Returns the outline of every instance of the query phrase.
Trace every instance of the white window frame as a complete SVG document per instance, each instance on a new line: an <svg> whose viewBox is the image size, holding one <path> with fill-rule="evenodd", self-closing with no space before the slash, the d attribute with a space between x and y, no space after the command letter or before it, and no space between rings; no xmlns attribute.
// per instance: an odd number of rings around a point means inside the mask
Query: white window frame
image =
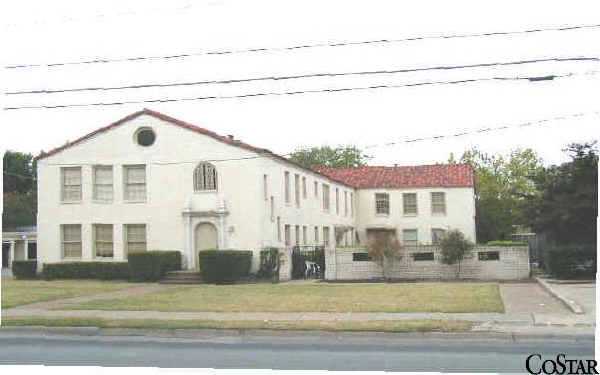
<svg viewBox="0 0 600 375"><path fill-rule="evenodd" d="M330 241L329 236L330 238L330 230L328 226L324 226L323 229L323 243L326 247L329 246Z"/></svg>
<svg viewBox="0 0 600 375"><path fill-rule="evenodd" d="M430 193L431 205L431 211L432 215L446 215L447 211L446 197L446 193L444 192L432 192ZM437 202L435 202L435 200L434 196L442 196L441 203ZM436 209L436 205L443 208L442 210Z"/></svg>
<svg viewBox="0 0 600 375"><path fill-rule="evenodd" d="M277 238L278 242L280 242L282 241L281 224L281 220L279 216L277 218Z"/></svg>
<svg viewBox="0 0 600 375"><path fill-rule="evenodd" d="M273 221L274 221L275 216L274 213L275 206L274 202L274 198L272 195L270 198L270 220Z"/></svg>
<svg viewBox="0 0 600 375"><path fill-rule="evenodd" d="M263 177L263 183L264 195L264 199L266 200L270 199L268 197L268 178L267 174L264 174Z"/></svg>
<svg viewBox="0 0 600 375"><path fill-rule="evenodd" d="M218 191L218 173L217 169L213 164L206 162L200 162L195 168L193 172L193 187L195 193L214 192ZM211 182L211 178L209 177L212 173L212 185Z"/></svg>
<svg viewBox="0 0 600 375"><path fill-rule="evenodd" d="M290 177L290 172L285 170L284 175L284 192L285 204L287 205L291 204L291 196Z"/></svg>
<svg viewBox="0 0 600 375"><path fill-rule="evenodd" d="M93 199L95 202L108 203L112 203L114 200L114 169L112 165L96 165L92 167L93 190ZM110 170L111 178L111 184L102 184L98 183L97 178L97 170ZM106 187L110 186L110 195L111 195L110 199L103 199L99 198L98 193L98 186L102 186Z"/></svg>
<svg viewBox="0 0 600 375"><path fill-rule="evenodd" d="M314 242L315 244L319 244L319 228L318 226L314 226Z"/></svg>
<svg viewBox="0 0 600 375"><path fill-rule="evenodd" d="M291 225L287 224L285 224L284 227L284 245L287 246L291 246Z"/></svg>
<svg viewBox="0 0 600 375"><path fill-rule="evenodd" d="M402 234L402 240L404 245L409 246L417 246L418 244L418 229L413 228L409 228L407 229L403 229ZM415 235L415 240L407 240L406 237L407 232L414 233Z"/></svg>
<svg viewBox="0 0 600 375"><path fill-rule="evenodd" d="M404 193L402 194L403 214L405 216L417 216L418 214L418 198L417 193ZM410 196L414 196L414 212L411 212L407 211L407 198L412 197Z"/></svg>
<svg viewBox="0 0 600 375"><path fill-rule="evenodd" d="M147 201L148 193L148 188L147 184L148 178L148 173L146 165L140 164L142 165L123 165L123 201L126 203L143 203ZM130 183L128 180L128 170L136 168L144 168L144 183ZM130 199L128 190L130 186L134 186L135 185L144 186L144 199Z"/></svg>
<svg viewBox="0 0 600 375"><path fill-rule="evenodd" d="M307 245L308 241L307 234L307 226L303 226L302 231L303 237L303 241L302 241L304 245Z"/></svg>
<svg viewBox="0 0 600 375"><path fill-rule="evenodd" d="M318 199L319 195L318 194L318 186L319 184L317 180L315 180L314 183L314 197Z"/></svg>
<svg viewBox="0 0 600 375"><path fill-rule="evenodd" d="M299 174L295 174L294 177L295 197L295 204L298 209L300 206L300 176Z"/></svg>
<svg viewBox="0 0 600 375"><path fill-rule="evenodd" d="M307 199L307 180L305 176L303 176L302 179L302 191L303 199Z"/></svg>
<svg viewBox="0 0 600 375"><path fill-rule="evenodd" d="M339 195L339 188L336 187L335 193L336 207L336 215L338 215L340 214Z"/></svg>
<svg viewBox="0 0 600 375"><path fill-rule="evenodd" d="M299 246L301 242L300 241L300 227L299 225L295 225L295 245L298 246Z"/></svg>
<svg viewBox="0 0 600 375"><path fill-rule="evenodd" d="M439 241L436 242L434 232L437 231L442 232L442 237L441 235L440 240L446 232L446 230L442 228L432 228L431 231L431 242L434 246L435 245L439 244Z"/></svg>
<svg viewBox="0 0 600 375"><path fill-rule="evenodd" d="M61 251L61 255L62 259L81 259L83 254L82 237L82 224L61 224L60 227ZM65 229L68 227L78 227L79 235L79 240L77 241L72 240L66 241L65 238ZM79 256L67 256L65 250L65 244L79 244Z"/></svg>
<svg viewBox="0 0 600 375"><path fill-rule="evenodd" d="M114 228L113 224L97 224L92 225L93 244L94 258L101 259L114 259ZM112 256L102 256L98 255L98 243L103 243L105 244L110 243L112 250ZM104 227L110 227L111 237L111 241L100 241L98 238L98 229Z"/></svg>
<svg viewBox="0 0 600 375"><path fill-rule="evenodd" d="M83 185L82 167L78 166L73 167L60 167L61 178L60 201L63 203L78 203L82 202L83 194L82 184ZM66 185L66 175L67 171L78 171L79 175L79 184L72 184ZM66 190L66 186L78 187L78 191L79 195L78 199L65 199Z"/></svg>
<svg viewBox="0 0 600 375"><path fill-rule="evenodd" d="M141 223L131 223L129 224L124 224L123 232L124 240L125 260L130 252L130 243L143 244L145 245L145 250L140 250L136 252L148 251L148 225ZM144 227L145 241L130 241L128 237L129 237L128 232L130 227Z"/></svg>
<svg viewBox="0 0 600 375"><path fill-rule="evenodd" d="M375 214L378 216L389 216L390 214L390 194L385 192L381 192L379 193L375 193ZM382 209L380 213L380 208L384 208L382 207L387 207L386 212Z"/></svg>
<svg viewBox="0 0 600 375"><path fill-rule="evenodd" d="M323 206L323 211L329 212L330 208L330 189L329 185L325 184L322 184Z"/></svg>

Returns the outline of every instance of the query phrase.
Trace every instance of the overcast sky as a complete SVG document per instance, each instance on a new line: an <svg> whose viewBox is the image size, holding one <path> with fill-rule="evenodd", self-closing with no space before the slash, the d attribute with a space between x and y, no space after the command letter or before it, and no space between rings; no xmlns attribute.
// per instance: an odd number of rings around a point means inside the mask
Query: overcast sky
<svg viewBox="0 0 600 375"><path fill-rule="evenodd" d="M0 126L1 147L34 153L56 147L138 110L149 108L223 134L232 134L250 144L285 154L300 146L352 144L361 147L423 137L460 133L481 128L505 126L578 113L600 111L600 75L583 74L600 70L600 62L553 62L499 67L269 81L126 90L17 95L3 95L2 107L106 102L206 96L227 96L251 93L325 89L497 77L535 76L574 73L572 77L540 82L518 81L491 81L465 84L390 88L329 93L78 108L3 110ZM144 56L158 56L209 51L387 39L600 24L598 1L504 1L500 2L430 1L190 1L109 1L95 2L67 1L37 2L23 0L4 4L2 65L47 63ZM600 27L581 30L456 39L430 39L418 41L219 55L207 55L188 58L2 70L1 82L6 91L116 86L310 74L403 69L565 57L600 57ZM458 155L475 144L485 151L506 153L517 147L531 147L539 153L547 164L565 161L562 149L570 142L589 141L599 136L600 115L594 114L522 128L510 129L476 135L368 149L377 165L430 164L447 160L451 151Z"/></svg>

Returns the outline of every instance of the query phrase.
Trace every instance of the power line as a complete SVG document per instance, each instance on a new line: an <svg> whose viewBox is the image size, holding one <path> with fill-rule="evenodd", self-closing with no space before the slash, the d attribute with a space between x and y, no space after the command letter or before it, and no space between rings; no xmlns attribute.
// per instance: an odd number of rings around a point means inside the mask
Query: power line
<svg viewBox="0 0 600 375"><path fill-rule="evenodd" d="M122 58L101 58L90 60L51 63L47 64L17 64L5 66L6 69L15 69L39 67L43 67L52 68L61 66L104 63L127 62L136 62L148 60L171 59L177 59L209 55L222 55L244 53L258 53L276 51L288 51L313 48L353 46L375 44L380 44L399 43L437 39L449 39L474 38L536 33L552 31L562 32L575 30L599 28L600 24L594 24L590 25L579 25L550 28L540 28L512 31L507 31L476 33L455 34L422 36L417 36L399 39L386 39L344 42L333 42L297 45L282 47L266 47L242 49L220 50L157 56L142 56Z"/></svg>
<svg viewBox="0 0 600 375"><path fill-rule="evenodd" d="M62 89L22 91L5 92L5 95L40 94L50 94L70 92L89 91L102 91L132 89L138 89L162 87L194 86L198 85L217 84L225 84L240 83L273 80L277 81L308 78L325 77L358 76L405 73L440 70L450 70L487 67L521 65L549 62L585 62L590 61L599 62L600 58L596 57L552 57L550 58L525 60L502 62L479 63L466 65L449 65L407 69L408 68L400 68L389 70L358 71L352 72L316 73L297 75L264 77L256 77L236 79L200 81L172 83L150 84L143 84L122 86L106 87L93 87Z"/></svg>
<svg viewBox="0 0 600 375"><path fill-rule="evenodd" d="M181 98L169 98L127 101L117 102L104 102L73 104L51 105L4 107L4 110L43 109L52 109L76 107L110 106L132 104L155 103L161 103L189 101L226 99L259 97L293 95L317 93L327 93L379 89L392 88L413 87L435 85L442 85L459 84L489 81L514 81L525 80L529 81L537 77L492 77L488 78L479 78L450 81L433 81L394 85L379 85L359 87L354 87L330 89L301 90L295 91L273 92L264 92L223 96L208 96ZM563 78L581 75L594 75L600 73L600 71L590 71L583 73L570 73L559 75L544 76L545 79Z"/></svg>
<svg viewBox="0 0 600 375"><path fill-rule="evenodd" d="M478 135L485 134L490 132L504 130L512 128L520 128L538 125L544 125L553 121L563 121L572 118L582 117L592 115L600 115L600 110L597 111L583 112L548 118L532 121L493 127L487 127L459 133L449 134L443 134L432 136L402 140L400 141L369 145L361 148L363 150L372 149L372 148L393 146L405 143L413 143L425 141L436 141L448 138L454 138L469 135ZM219 162L238 161L277 156L289 157L295 152L285 154L278 155L271 153L263 153L259 155L253 156L235 158L215 159L205 159L189 161L169 162L154 162L151 164L162 165L195 164L201 162ZM95 165L98 163L51 163L47 165L58 166L87 165Z"/></svg>

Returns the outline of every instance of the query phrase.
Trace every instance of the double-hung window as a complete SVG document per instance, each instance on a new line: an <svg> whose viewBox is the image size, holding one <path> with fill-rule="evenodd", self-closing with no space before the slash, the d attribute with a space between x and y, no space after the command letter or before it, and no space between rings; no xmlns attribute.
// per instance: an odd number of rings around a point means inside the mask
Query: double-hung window
<svg viewBox="0 0 600 375"><path fill-rule="evenodd" d="M295 186L295 201L296 207L300 207L300 176L297 174L295 174L294 182Z"/></svg>
<svg viewBox="0 0 600 375"><path fill-rule="evenodd" d="M131 202L146 202L146 165L136 165L134 166L124 166L124 200Z"/></svg>
<svg viewBox="0 0 600 375"><path fill-rule="evenodd" d="M417 233L417 229L404 229L403 232L403 243L408 246L416 246L418 243Z"/></svg>
<svg viewBox="0 0 600 375"><path fill-rule="evenodd" d="M325 211L329 211L330 206L329 187L328 185L324 184L322 185L323 203L323 210Z"/></svg>
<svg viewBox="0 0 600 375"><path fill-rule="evenodd" d="M113 202L113 166L93 166L93 200L101 202Z"/></svg>
<svg viewBox="0 0 600 375"><path fill-rule="evenodd" d="M95 257L100 258L113 258L114 254L113 231L113 224L94 224L93 227L94 243Z"/></svg>
<svg viewBox="0 0 600 375"><path fill-rule="evenodd" d="M389 215L390 209L389 198L389 194L385 193L376 193L375 195L376 209L376 214L379 215Z"/></svg>
<svg viewBox="0 0 600 375"><path fill-rule="evenodd" d="M81 224L67 224L65 225L61 225L61 240L62 254L63 258L82 258L82 245Z"/></svg>
<svg viewBox="0 0 600 375"><path fill-rule="evenodd" d="M417 194L415 193L404 193L403 196L403 211L404 215L416 215L417 213Z"/></svg>
<svg viewBox="0 0 600 375"><path fill-rule="evenodd" d="M284 182L285 186L284 187L284 191L285 203L288 204L291 202L290 180L290 173L286 171L284 174Z"/></svg>
<svg viewBox="0 0 600 375"><path fill-rule="evenodd" d="M61 178L62 182L61 191L61 201L66 202L80 202L82 199L82 171L81 167L66 167L61 169Z"/></svg>
<svg viewBox="0 0 600 375"><path fill-rule="evenodd" d="M445 193L443 192L432 192L431 195L431 203L432 213L435 214L445 214L446 212L446 208Z"/></svg>
<svg viewBox="0 0 600 375"><path fill-rule="evenodd" d="M125 224L125 234L126 254L143 251L146 251L147 247L147 241L146 224Z"/></svg>

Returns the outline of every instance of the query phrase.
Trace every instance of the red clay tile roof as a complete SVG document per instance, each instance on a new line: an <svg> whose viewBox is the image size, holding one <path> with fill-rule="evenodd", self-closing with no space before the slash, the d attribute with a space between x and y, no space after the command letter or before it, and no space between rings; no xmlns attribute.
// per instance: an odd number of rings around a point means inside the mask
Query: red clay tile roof
<svg viewBox="0 0 600 375"><path fill-rule="evenodd" d="M342 181L358 189L377 188L399 188L422 187L474 187L474 182L473 173L471 167L465 164L455 164L453 165L433 165L411 166L384 167L380 166L370 166L355 168L315 168L319 173L324 174L335 180Z"/></svg>

